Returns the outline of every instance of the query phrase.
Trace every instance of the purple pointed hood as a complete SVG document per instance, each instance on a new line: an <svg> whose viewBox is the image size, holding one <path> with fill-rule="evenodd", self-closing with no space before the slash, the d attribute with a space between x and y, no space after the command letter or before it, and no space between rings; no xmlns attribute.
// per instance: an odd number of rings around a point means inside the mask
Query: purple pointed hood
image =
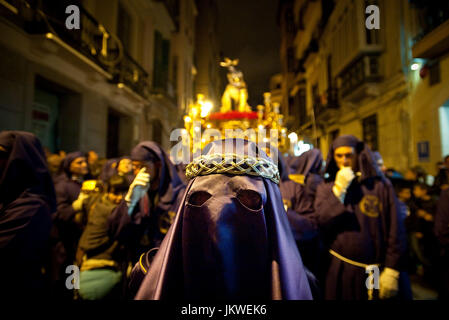
<svg viewBox="0 0 449 320"><path fill-rule="evenodd" d="M270 179L246 173L220 173L208 171L190 180L174 222L170 228L143 281L135 299L148 299L152 300L167 299L219 300L264 299L311 299L311 292L303 264L288 223L278 185ZM240 139L229 139L211 142L204 149L202 155L209 156L229 153L230 149L223 149L225 142L231 140L232 152L237 158L253 153L258 158L272 163L271 159L253 143ZM241 164L242 171L249 168ZM219 170L226 170L226 164Z"/></svg>

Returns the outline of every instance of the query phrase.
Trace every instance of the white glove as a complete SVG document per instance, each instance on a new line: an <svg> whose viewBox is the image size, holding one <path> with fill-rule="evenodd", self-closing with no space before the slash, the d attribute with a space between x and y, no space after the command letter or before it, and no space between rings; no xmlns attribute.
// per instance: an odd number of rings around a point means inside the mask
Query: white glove
<svg viewBox="0 0 449 320"><path fill-rule="evenodd" d="M355 175L351 167L344 167L337 172L335 182L333 187L332 190L335 196L343 203L344 201L347 189L355 177Z"/></svg>
<svg viewBox="0 0 449 320"><path fill-rule="evenodd" d="M81 211L83 207L83 201L89 197L89 195L81 191L78 197L75 201L72 202L72 207L74 210L75 211Z"/></svg>
<svg viewBox="0 0 449 320"><path fill-rule="evenodd" d="M134 208L137 203L145 194L149 188L150 179L150 175L145 172L145 168L142 168L138 173L133 181L130 186L125 198L124 198L128 206L128 214L131 214Z"/></svg>
<svg viewBox="0 0 449 320"><path fill-rule="evenodd" d="M398 291L398 287L399 271L386 267L380 275L379 281L379 285L380 289L379 296L380 299L386 299L391 298L397 295Z"/></svg>

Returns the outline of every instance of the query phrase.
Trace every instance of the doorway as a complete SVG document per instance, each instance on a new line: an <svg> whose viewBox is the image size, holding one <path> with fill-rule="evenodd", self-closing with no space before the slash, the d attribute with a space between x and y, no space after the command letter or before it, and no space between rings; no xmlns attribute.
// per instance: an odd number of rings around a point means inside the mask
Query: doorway
<svg viewBox="0 0 449 320"><path fill-rule="evenodd" d="M441 147L441 156L442 158L449 154L449 100L439 108L440 135Z"/></svg>
<svg viewBox="0 0 449 320"><path fill-rule="evenodd" d="M80 122L80 115L81 95L36 74L34 89L34 97L31 112L31 126L30 131L36 135L44 148L53 153L56 153L62 150L70 152L79 148Z"/></svg>

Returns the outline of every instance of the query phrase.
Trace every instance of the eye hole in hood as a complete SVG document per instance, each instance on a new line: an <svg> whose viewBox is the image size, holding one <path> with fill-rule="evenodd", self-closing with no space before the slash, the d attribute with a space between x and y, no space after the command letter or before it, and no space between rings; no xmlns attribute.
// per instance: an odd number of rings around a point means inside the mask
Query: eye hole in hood
<svg viewBox="0 0 449 320"><path fill-rule="evenodd" d="M196 206L202 206L211 196L212 195L205 191L196 191L190 195L188 200L188 204Z"/></svg>
<svg viewBox="0 0 449 320"><path fill-rule="evenodd" d="M237 195L238 200L242 205L248 209L255 211L262 209L263 205L262 199L261 195L257 192L253 190L240 190Z"/></svg>

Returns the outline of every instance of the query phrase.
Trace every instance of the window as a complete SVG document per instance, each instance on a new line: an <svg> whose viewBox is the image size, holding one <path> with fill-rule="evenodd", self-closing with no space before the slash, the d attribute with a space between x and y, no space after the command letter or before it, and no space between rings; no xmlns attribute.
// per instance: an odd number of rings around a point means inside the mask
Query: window
<svg viewBox="0 0 449 320"><path fill-rule="evenodd" d="M155 31L154 60L153 85L155 89L159 89L166 93L169 73L169 63L170 41L162 38L162 34L157 30Z"/></svg>
<svg viewBox="0 0 449 320"><path fill-rule="evenodd" d="M117 24L117 35L118 37L121 41L125 50L129 52L130 51L131 41L131 19L129 14L125 9L121 3L120 2L118 7Z"/></svg>
<svg viewBox="0 0 449 320"><path fill-rule="evenodd" d="M368 144L371 150L376 151L378 150L378 142L377 121L377 115L375 114L373 115L363 119L362 121L363 131L363 141Z"/></svg>

